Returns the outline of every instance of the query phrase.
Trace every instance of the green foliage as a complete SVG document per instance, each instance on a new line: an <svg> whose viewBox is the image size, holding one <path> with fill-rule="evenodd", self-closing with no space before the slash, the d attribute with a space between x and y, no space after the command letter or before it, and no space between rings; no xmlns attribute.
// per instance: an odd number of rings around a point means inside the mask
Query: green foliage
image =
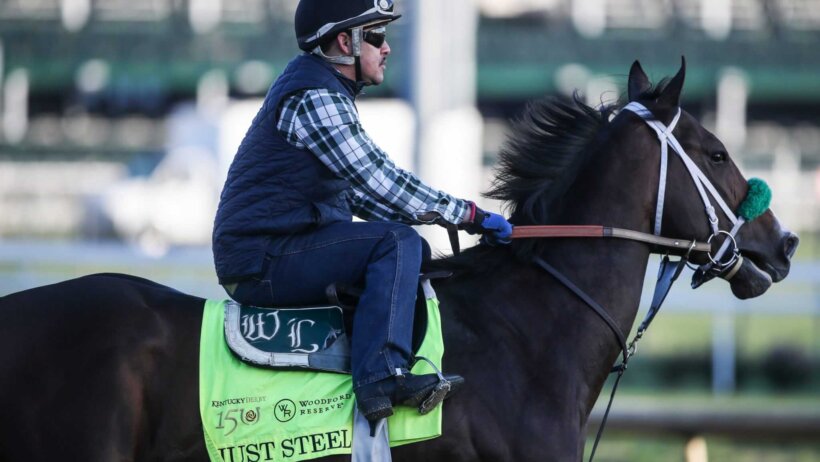
<svg viewBox="0 0 820 462"><path fill-rule="evenodd" d="M748 183L749 188L746 197L737 210L737 214L742 217L749 223L765 212L769 207L772 196L771 190L764 180L757 178L751 178Z"/></svg>

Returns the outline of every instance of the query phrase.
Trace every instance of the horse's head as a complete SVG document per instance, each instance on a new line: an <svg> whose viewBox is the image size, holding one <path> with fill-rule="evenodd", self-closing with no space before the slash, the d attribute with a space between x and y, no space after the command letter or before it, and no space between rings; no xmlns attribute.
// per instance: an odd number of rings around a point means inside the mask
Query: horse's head
<svg viewBox="0 0 820 462"><path fill-rule="evenodd" d="M715 275L729 280L733 293L743 299L761 295L775 282L782 280L789 273L790 261L799 241L796 235L783 229L768 206L768 187L762 182L751 183L756 187L751 188L719 139L705 128L690 114L680 109L680 98L685 78L685 60L673 79L654 88L637 60L630 71L628 86L629 103L622 116L630 117L633 133L640 133L641 145L651 144L650 156L661 156L663 140L669 141L667 173L661 164L661 183L666 178L665 187L660 187L655 198L663 205L653 208L652 227L664 236L712 241L712 255L692 254L690 260L702 266L692 282L695 286ZM672 137L666 137L665 130L671 126ZM726 247L723 256L719 254L719 247ZM721 245L723 240L729 240L726 246Z"/></svg>
<svg viewBox="0 0 820 462"><path fill-rule="evenodd" d="M511 208L511 222L517 226L559 224L591 224L628 227L638 231L654 231L662 236L678 239L711 241L712 253L691 252L689 261L702 266L692 285L697 285L714 276L729 280L734 294L740 298L755 297L765 292L771 284L785 278L798 243L798 237L783 229L768 207L768 187L760 181L752 190L720 141L687 112L680 109L680 100L685 78L685 62L675 77L654 87L636 61L631 68L628 84L629 104L611 121L612 108L594 109L577 100L546 100L534 102L513 125L511 135L500 153L496 179L487 196L506 202ZM511 246L519 259L526 260L551 249L547 241L522 239ZM720 253L724 240L728 240L727 249Z"/></svg>

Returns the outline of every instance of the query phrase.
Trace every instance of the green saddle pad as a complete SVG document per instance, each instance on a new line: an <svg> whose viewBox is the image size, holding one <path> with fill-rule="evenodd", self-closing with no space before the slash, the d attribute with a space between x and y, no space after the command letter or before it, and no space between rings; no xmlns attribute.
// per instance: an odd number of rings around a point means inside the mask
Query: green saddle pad
<svg viewBox="0 0 820 462"><path fill-rule="evenodd" d="M207 448L212 461L229 462L299 461L337 454L350 454L353 438L353 413L355 405L351 376L342 374L308 371L278 371L251 366L238 359L227 347L224 336L224 301L207 300L203 315L200 350L200 410ZM394 415L387 420L391 447L434 438L441 435L442 405L426 415L420 415L416 409L397 407ZM444 348L437 299L432 295L427 301L428 324L426 334L418 353L434 362L440 368ZM413 374L434 373L433 369L424 361L418 361L412 369Z"/></svg>

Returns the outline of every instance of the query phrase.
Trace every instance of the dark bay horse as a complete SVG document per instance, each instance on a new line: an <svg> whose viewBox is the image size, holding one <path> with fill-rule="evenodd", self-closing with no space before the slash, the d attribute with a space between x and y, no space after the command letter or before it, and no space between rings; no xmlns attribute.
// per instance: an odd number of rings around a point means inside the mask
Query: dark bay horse
<svg viewBox="0 0 820 462"><path fill-rule="evenodd" d="M475 246L459 256L433 261L430 269L445 269L455 274L434 284L441 304L446 349L444 367L467 378L464 389L445 404L443 437L393 449L396 461L578 461L582 456L588 417L620 349L611 329L569 290L531 262L536 254L553 265L607 309L622 331L629 332L638 308L650 247L636 241L592 239L535 239L518 241L507 247ZM36 461L207 460L198 408L198 365L199 333L204 300L133 276L107 274L90 276L0 297L0 462ZM514 224L599 224L651 233L657 203L660 161L658 137L635 112L591 109L578 101L533 103L516 124L511 139L501 154L500 173L490 196L509 202ZM746 262L729 284L737 298L756 297L787 275L798 238L782 229L771 211L741 228L736 240ZM729 206L736 208L746 196L747 183L719 140L684 111L673 133ZM705 241L711 233L699 195L680 159L670 156L662 226L664 236ZM662 122L668 125L677 112L686 68L654 89L636 61L628 79L629 100L644 104ZM721 230L731 227L718 211ZM696 263L706 263L706 255L692 255Z"/></svg>

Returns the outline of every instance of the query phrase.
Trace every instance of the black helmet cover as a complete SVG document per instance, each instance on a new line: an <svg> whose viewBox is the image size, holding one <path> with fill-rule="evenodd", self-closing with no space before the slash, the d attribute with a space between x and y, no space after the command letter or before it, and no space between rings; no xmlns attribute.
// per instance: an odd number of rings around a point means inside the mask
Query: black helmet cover
<svg viewBox="0 0 820 462"><path fill-rule="evenodd" d="M334 36L342 31L374 24L391 22L402 17L394 12L393 0L300 0L295 15L295 30L300 50L310 52L320 45L324 38Z"/></svg>

